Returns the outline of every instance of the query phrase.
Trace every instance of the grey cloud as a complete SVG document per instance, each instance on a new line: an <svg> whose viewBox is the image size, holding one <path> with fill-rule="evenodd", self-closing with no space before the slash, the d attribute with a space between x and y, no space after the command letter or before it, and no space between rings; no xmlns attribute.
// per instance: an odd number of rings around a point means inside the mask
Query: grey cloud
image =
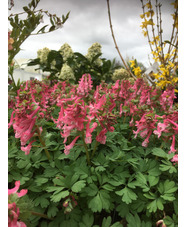
<svg viewBox="0 0 186 227"><path fill-rule="evenodd" d="M52 13L56 13L57 16L65 15L70 10L70 15L63 28L51 33L33 37L29 37L21 47L26 51L21 51L17 56L17 58L22 57L28 58L32 55L33 59L37 54L37 50L46 46L49 48L58 50L66 41L71 46L73 50L86 54L89 47L95 42L99 42L102 46L102 52L104 57L111 59L115 57L119 59L118 55L113 42L109 25L107 6L106 0L41 0L38 6L38 9L42 8ZM141 20L139 15L142 13L141 4L140 0L110 0L111 13L114 32L117 43L123 56L124 57L128 56L137 58L141 61L148 62L148 55L150 52L147 39L143 37L141 27L140 29ZM164 35L163 39L168 39L170 36L172 26L170 22L171 18L170 15L172 8L170 5L171 0L163 0L162 12ZM15 1L15 7L11 10L17 12L22 11L23 1L21 0ZM24 4L29 2L29 0L25 0ZM47 23L49 19L45 19L45 23Z"/></svg>

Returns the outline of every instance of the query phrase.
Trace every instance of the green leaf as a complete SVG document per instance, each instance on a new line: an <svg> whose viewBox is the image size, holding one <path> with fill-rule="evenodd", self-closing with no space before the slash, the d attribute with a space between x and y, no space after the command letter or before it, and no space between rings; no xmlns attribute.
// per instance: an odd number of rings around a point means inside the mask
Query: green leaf
<svg viewBox="0 0 186 227"><path fill-rule="evenodd" d="M47 216L50 217L48 218L55 217L59 209L54 205L50 206L49 207L47 212Z"/></svg>
<svg viewBox="0 0 186 227"><path fill-rule="evenodd" d="M65 187L54 186L50 186L52 187L47 187L46 191L48 192L52 192L55 191L57 193L63 190L64 188Z"/></svg>
<svg viewBox="0 0 186 227"><path fill-rule="evenodd" d="M101 212L102 208L102 201L101 201L99 193L92 199L91 199L89 203L88 202L88 207L94 212Z"/></svg>
<svg viewBox="0 0 186 227"><path fill-rule="evenodd" d="M99 192L101 201L102 203L102 209L104 209L108 210L110 206L110 197L107 191L105 190L100 190Z"/></svg>
<svg viewBox="0 0 186 227"><path fill-rule="evenodd" d="M56 202L58 202L63 198L67 197L69 195L69 191L65 190L67 191L63 191L59 193L55 194L51 196L51 201Z"/></svg>
<svg viewBox="0 0 186 227"><path fill-rule="evenodd" d="M108 217L103 219L102 223L102 227L110 227L111 221L111 217L109 215Z"/></svg>
<svg viewBox="0 0 186 227"><path fill-rule="evenodd" d="M173 173L177 173L177 169L176 169L174 165L173 167L173 163L167 160L163 160L161 161L165 164L160 164L160 168L159 169L164 172L164 171L168 171L171 175Z"/></svg>
<svg viewBox="0 0 186 227"><path fill-rule="evenodd" d="M112 225L109 227L123 227L123 225L119 222L117 222Z"/></svg>
<svg viewBox="0 0 186 227"><path fill-rule="evenodd" d="M21 169L26 167L29 163L31 161L27 160L19 160L17 163L17 167Z"/></svg>
<svg viewBox="0 0 186 227"><path fill-rule="evenodd" d="M116 194L120 196L122 196L122 201L126 203L127 204L129 204L133 201L131 200L135 200L137 199L137 195L130 189L126 187L125 188L119 191L116 191Z"/></svg>
<svg viewBox="0 0 186 227"><path fill-rule="evenodd" d="M154 201L150 202L147 207L147 208L149 211L150 212L154 212L154 214L157 210L157 204L155 199Z"/></svg>
<svg viewBox="0 0 186 227"><path fill-rule="evenodd" d="M37 177L35 181L37 186L40 186L45 183L48 182L48 178L43 178L39 177L38 179Z"/></svg>
<svg viewBox="0 0 186 227"><path fill-rule="evenodd" d="M44 208L48 207L49 203L50 204L49 200L44 197L46 196L41 196L37 197L34 201L35 206L38 206L40 204L42 208Z"/></svg>
<svg viewBox="0 0 186 227"><path fill-rule="evenodd" d="M171 217L166 215L166 216L163 220L166 226L169 227L175 227L178 225L175 225L174 221Z"/></svg>
<svg viewBox="0 0 186 227"><path fill-rule="evenodd" d="M92 226L94 222L94 218L92 214L89 215L87 212L84 216L83 214L82 222L80 224L79 222L79 227L92 227Z"/></svg>
<svg viewBox="0 0 186 227"><path fill-rule="evenodd" d="M85 180L81 180L77 182L72 186L71 190L74 192L76 192L76 193L81 191L83 187L84 188L86 185L85 181L86 182Z"/></svg>
<svg viewBox="0 0 186 227"><path fill-rule="evenodd" d="M56 30L55 29L55 25L52 25L49 30L49 32Z"/></svg>
<svg viewBox="0 0 186 227"><path fill-rule="evenodd" d="M98 188L95 184L91 183L93 184L89 184L89 186L85 188L84 189L84 190L88 196L95 196L96 195L98 191Z"/></svg>
<svg viewBox="0 0 186 227"><path fill-rule="evenodd" d="M176 198L171 194L164 194L166 195L161 195L161 199L162 198L167 201L174 201Z"/></svg>
<svg viewBox="0 0 186 227"><path fill-rule="evenodd" d="M156 156L164 158L168 158L168 154L163 150L160 148L155 148L153 149L152 150L152 154Z"/></svg>
<svg viewBox="0 0 186 227"><path fill-rule="evenodd" d="M151 187L156 185L159 181L159 177L158 176L154 176L148 175L148 179L150 186Z"/></svg>
<svg viewBox="0 0 186 227"><path fill-rule="evenodd" d="M120 205L116 207L116 211L118 211L119 215L123 218L127 217L126 216L129 212L129 206L125 203L121 203Z"/></svg>
<svg viewBox="0 0 186 227"><path fill-rule="evenodd" d="M108 190L109 191L113 191L115 187L111 186L113 185L107 184L105 184L101 187L104 189Z"/></svg>
<svg viewBox="0 0 186 227"><path fill-rule="evenodd" d="M128 223L127 227L141 227L141 221L138 215L137 214L136 212L134 215L134 216L130 213L129 213L126 218L126 219Z"/></svg>

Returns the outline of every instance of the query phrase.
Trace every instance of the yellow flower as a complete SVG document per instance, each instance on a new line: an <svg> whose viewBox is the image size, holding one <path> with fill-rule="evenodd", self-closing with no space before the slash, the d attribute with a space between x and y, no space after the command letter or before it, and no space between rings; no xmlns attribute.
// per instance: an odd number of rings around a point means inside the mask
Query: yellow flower
<svg viewBox="0 0 186 227"><path fill-rule="evenodd" d="M136 76L139 77L141 76L141 71L140 67L136 67L138 68L134 68L133 71Z"/></svg>
<svg viewBox="0 0 186 227"><path fill-rule="evenodd" d="M173 5L175 9L178 8L178 2L179 1L175 0L176 1L170 4Z"/></svg>
<svg viewBox="0 0 186 227"><path fill-rule="evenodd" d="M135 67L135 60L130 60L132 61L128 61L131 63L130 67L133 68Z"/></svg>
<svg viewBox="0 0 186 227"><path fill-rule="evenodd" d="M140 15L141 19L145 18L145 16L146 15L142 14Z"/></svg>
<svg viewBox="0 0 186 227"><path fill-rule="evenodd" d="M143 28L141 29L146 28L147 28L148 25L154 25L153 20L151 19L147 21L146 18L144 22L141 23L143 24L139 26Z"/></svg>
<svg viewBox="0 0 186 227"><path fill-rule="evenodd" d="M151 3L149 2L146 4L147 8L151 9L152 7Z"/></svg>
<svg viewBox="0 0 186 227"><path fill-rule="evenodd" d="M147 31L142 30L143 35L146 37L147 35Z"/></svg>

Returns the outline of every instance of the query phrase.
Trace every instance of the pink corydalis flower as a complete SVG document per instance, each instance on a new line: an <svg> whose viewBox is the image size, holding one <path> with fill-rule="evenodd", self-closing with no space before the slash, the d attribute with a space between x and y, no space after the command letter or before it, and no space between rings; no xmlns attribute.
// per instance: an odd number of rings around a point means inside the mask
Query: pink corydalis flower
<svg viewBox="0 0 186 227"><path fill-rule="evenodd" d="M88 123L87 122L86 129L86 135L85 142L86 144L90 144L92 141L92 133L97 126L98 125L95 121L92 125L92 128L88 127L91 125Z"/></svg>
<svg viewBox="0 0 186 227"><path fill-rule="evenodd" d="M79 83L77 90L78 95L85 96L85 98L88 94L91 89L92 91L92 82L91 75L89 74L84 74L80 80Z"/></svg>
<svg viewBox="0 0 186 227"><path fill-rule="evenodd" d="M158 139L160 137L163 131L167 132L166 127L167 129L168 124L166 123L158 123L157 128L157 130L153 130L155 131L153 133L158 136Z"/></svg>
<svg viewBox="0 0 186 227"><path fill-rule="evenodd" d="M105 144L106 142L106 135L105 135L107 131L105 127L98 135L96 138L96 140L102 144Z"/></svg>
<svg viewBox="0 0 186 227"><path fill-rule="evenodd" d="M175 135L173 135L172 139L172 143L170 149L171 150L167 153L171 154L169 153L175 153L176 152L175 145Z"/></svg>
<svg viewBox="0 0 186 227"><path fill-rule="evenodd" d="M29 154L32 147L32 143L36 141L37 140L35 140L31 141L26 147L23 147L22 145L21 150L25 152L25 155L28 155Z"/></svg>
<svg viewBox="0 0 186 227"><path fill-rule="evenodd" d="M65 144L65 150L64 151L65 155L67 155L71 152L70 151L73 147L79 137L78 135L76 138L75 136L75 139L68 145L66 146Z"/></svg>
<svg viewBox="0 0 186 227"><path fill-rule="evenodd" d="M176 156L175 154L171 160L171 162L178 163L178 154L176 154Z"/></svg>
<svg viewBox="0 0 186 227"><path fill-rule="evenodd" d="M26 189L22 189L19 193L17 192L19 189L20 185L20 181L16 181L15 183L15 187L11 189L8 189L8 195L16 193L18 196L19 197L21 197L25 195L25 193L26 195L28 190Z"/></svg>

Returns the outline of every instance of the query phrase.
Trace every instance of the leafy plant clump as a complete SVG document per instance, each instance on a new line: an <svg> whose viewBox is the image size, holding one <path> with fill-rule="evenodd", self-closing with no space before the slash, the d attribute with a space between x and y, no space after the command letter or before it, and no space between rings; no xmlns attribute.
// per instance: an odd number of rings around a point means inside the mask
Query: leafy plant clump
<svg viewBox="0 0 186 227"><path fill-rule="evenodd" d="M81 227L86 226L94 227L98 226L107 227L127 226L131 227L142 226L152 226L162 224L169 226L177 226L177 189L178 185L177 170L178 163L177 144L177 126L178 116L177 107L174 103L174 88L170 87L164 91L150 87L142 79L138 79L135 83L131 83L127 80L117 80L115 84L107 84L103 82L94 89L91 74L84 74L80 79L78 84L72 84L67 81L62 81L52 84L48 81L28 81L21 84L14 102L9 102L9 188L13 188L15 181L20 181L21 188L27 189L27 198L33 206L27 208L32 215L23 220L27 226L66 226Z"/></svg>

